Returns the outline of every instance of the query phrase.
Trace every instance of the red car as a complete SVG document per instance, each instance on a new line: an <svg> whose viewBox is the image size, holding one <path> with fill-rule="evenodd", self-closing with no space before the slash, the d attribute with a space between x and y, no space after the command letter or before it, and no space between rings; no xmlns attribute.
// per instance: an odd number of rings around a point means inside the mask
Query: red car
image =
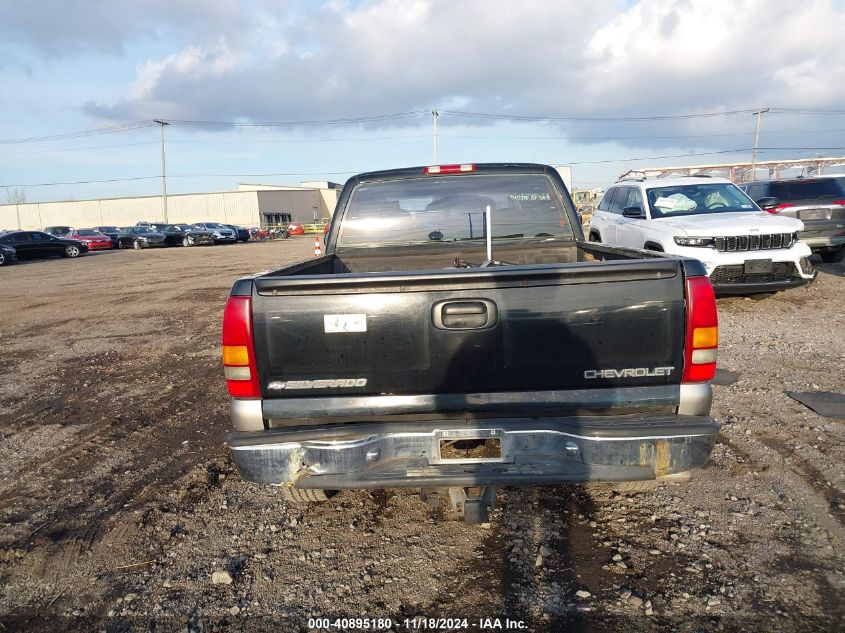
<svg viewBox="0 0 845 633"><path fill-rule="evenodd" d="M70 239L86 243L90 251L101 250L107 250L113 248L111 239L98 231L91 229L74 229L64 237Z"/></svg>
<svg viewBox="0 0 845 633"><path fill-rule="evenodd" d="M302 224L295 222L290 222L287 227L288 229L289 235L304 235L305 232Z"/></svg>

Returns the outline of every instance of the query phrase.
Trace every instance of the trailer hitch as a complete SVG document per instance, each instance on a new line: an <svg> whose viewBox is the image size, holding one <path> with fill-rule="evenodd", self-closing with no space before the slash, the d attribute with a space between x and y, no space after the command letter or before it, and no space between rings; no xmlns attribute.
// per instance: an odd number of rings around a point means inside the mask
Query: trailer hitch
<svg viewBox="0 0 845 633"><path fill-rule="evenodd" d="M451 507L469 524L477 524L489 522L490 512L495 508L496 498L496 488L492 486L484 486L475 488L455 487L448 488Z"/></svg>

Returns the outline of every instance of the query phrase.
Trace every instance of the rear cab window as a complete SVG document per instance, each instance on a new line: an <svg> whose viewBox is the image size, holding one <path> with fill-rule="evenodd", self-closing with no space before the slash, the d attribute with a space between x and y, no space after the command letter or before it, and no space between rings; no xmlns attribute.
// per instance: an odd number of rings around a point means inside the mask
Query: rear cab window
<svg viewBox="0 0 845 633"><path fill-rule="evenodd" d="M353 191L340 225L338 247L352 247L478 241L486 240L486 213L490 209L493 240L516 240L542 238L575 239L563 199L548 176L544 174L481 174L477 175L436 176L361 183Z"/></svg>
<svg viewBox="0 0 845 633"><path fill-rule="evenodd" d="M769 195L783 201L806 200L815 200L829 198L844 197L845 193L836 179L817 179L812 179L775 182L770 183Z"/></svg>

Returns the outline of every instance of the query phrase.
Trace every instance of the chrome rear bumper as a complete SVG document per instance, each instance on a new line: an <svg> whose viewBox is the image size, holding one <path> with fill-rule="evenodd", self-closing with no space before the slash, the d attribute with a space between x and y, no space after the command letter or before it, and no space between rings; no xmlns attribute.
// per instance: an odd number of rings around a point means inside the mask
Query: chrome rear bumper
<svg viewBox="0 0 845 633"><path fill-rule="evenodd" d="M533 419L502 419L432 422L362 423L232 433L229 437L231 456L245 480L274 485L324 489L551 484L566 481L623 481L642 480L679 473L704 465L715 442L719 426L710 416L665 415L573 417ZM498 439L499 450L494 457L479 459L446 458L440 453L444 441Z"/></svg>

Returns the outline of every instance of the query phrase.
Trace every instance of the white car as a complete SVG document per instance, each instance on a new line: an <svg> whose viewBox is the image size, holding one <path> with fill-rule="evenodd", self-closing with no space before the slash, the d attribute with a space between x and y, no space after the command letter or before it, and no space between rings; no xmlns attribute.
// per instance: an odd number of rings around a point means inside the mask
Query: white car
<svg viewBox="0 0 845 633"><path fill-rule="evenodd" d="M765 213L741 190L728 180L702 176L648 180L644 178L620 180L607 190L592 217L589 227L589 240L612 246L659 251L700 260L704 264L717 295L773 292L806 284L815 277L816 272L809 260L811 249L798 239L796 234L804 228L801 220Z"/></svg>

